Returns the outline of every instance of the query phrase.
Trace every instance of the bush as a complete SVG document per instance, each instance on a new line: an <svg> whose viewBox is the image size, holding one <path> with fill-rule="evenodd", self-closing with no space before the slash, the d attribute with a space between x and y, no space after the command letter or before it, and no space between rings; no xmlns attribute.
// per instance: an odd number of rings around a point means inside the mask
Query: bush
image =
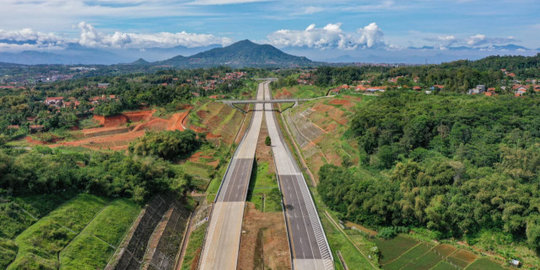
<svg viewBox="0 0 540 270"><path fill-rule="evenodd" d="M198 139L196 133L190 130L182 131L174 130L176 131L151 132L140 138L129 146L129 151L134 154L146 156L155 156L170 160L175 160L181 158L186 157L199 147L201 145L202 141Z"/></svg>
<svg viewBox="0 0 540 270"><path fill-rule="evenodd" d="M268 136L266 136L265 140L265 144L266 146L270 146L271 144L271 138Z"/></svg>
<svg viewBox="0 0 540 270"><path fill-rule="evenodd" d="M379 231L377 235L379 237L385 239L391 239L398 235L396 234L403 233L408 233L409 229L406 227L399 226L396 226L392 227L384 227L381 229Z"/></svg>

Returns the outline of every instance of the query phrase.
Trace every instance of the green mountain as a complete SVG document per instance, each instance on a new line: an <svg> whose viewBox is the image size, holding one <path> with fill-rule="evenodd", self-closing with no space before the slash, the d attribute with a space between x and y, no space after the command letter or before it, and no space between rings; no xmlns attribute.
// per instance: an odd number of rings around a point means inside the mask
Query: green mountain
<svg viewBox="0 0 540 270"><path fill-rule="evenodd" d="M248 40L243 40L222 48L216 48L203 52L194 55L189 57L177 56L170 59L153 63L156 65L168 65L183 68L202 68L220 66L229 66L234 68L247 67L295 67L312 66L316 64L305 57L300 57L287 54L276 48L270 45L262 45L254 43Z"/></svg>

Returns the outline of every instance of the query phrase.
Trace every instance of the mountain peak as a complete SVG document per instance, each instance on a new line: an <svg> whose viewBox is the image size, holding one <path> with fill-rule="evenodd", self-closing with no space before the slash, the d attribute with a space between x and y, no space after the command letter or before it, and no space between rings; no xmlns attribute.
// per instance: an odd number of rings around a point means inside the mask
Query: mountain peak
<svg viewBox="0 0 540 270"><path fill-rule="evenodd" d="M175 57L158 63L177 67L190 68L222 66L224 65L235 68L244 67L288 67L311 66L315 64L312 61L304 57L295 56L285 53L271 45L267 44L263 45L255 43L247 39L236 42L226 47L216 48L187 57Z"/></svg>
<svg viewBox="0 0 540 270"><path fill-rule="evenodd" d="M150 63L142 58L139 58L139 59L131 63L133 65L146 65Z"/></svg>

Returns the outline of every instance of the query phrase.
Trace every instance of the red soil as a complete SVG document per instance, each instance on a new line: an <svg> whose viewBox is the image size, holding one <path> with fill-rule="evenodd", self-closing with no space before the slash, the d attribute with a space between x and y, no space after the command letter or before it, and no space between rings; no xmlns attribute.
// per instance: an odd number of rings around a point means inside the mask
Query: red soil
<svg viewBox="0 0 540 270"><path fill-rule="evenodd" d="M39 145L43 145L47 144L46 142L38 140L34 140L32 137L28 136L26 136L25 139L27 143L29 143Z"/></svg>
<svg viewBox="0 0 540 270"><path fill-rule="evenodd" d="M119 134L115 134L103 136L87 138L75 141L61 142L50 146L54 147L59 146L80 146L92 149L103 149L120 150L127 149L130 142L144 135L146 131L141 130L139 131L133 131Z"/></svg>
<svg viewBox="0 0 540 270"><path fill-rule="evenodd" d="M292 96L292 95L286 88L282 88L281 90L276 93L275 98L287 98Z"/></svg>
<svg viewBox="0 0 540 270"><path fill-rule="evenodd" d="M109 116L105 117L105 116L94 115L93 118L99 122L99 124L105 127L116 127L127 124L128 121L133 122L146 121L150 119L155 110L147 110L143 111L138 111L126 112L120 115L113 116Z"/></svg>
<svg viewBox="0 0 540 270"><path fill-rule="evenodd" d="M189 113L189 110L184 112L174 114L170 119L157 118L152 116L155 110L147 110L143 111L127 112L119 116L107 117L95 117L100 123L105 125L105 127L82 130L82 134L86 137L80 140L56 143L53 147L58 146L80 146L92 149L101 149L122 150L127 149L130 142L144 135L148 131L171 130L184 130L184 124ZM126 127L128 120L132 122L142 122L131 128Z"/></svg>
<svg viewBox="0 0 540 270"><path fill-rule="evenodd" d="M337 108L333 107L333 106L320 103L317 103L312 109L316 111L323 112L323 113L327 112L329 117L336 122L342 125L346 125L348 122L348 118L347 120L344 116L344 112Z"/></svg>
<svg viewBox="0 0 540 270"><path fill-rule="evenodd" d="M353 105L351 101L342 99L334 99L330 101L329 104L336 105L342 105L346 107L351 107Z"/></svg>
<svg viewBox="0 0 540 270"><path fill-rule="evenodd" d="M197 152L191 156L188 160L188 161L195 162L199 162L200 160L200 158L209 159L213 158L212 157L207 155L202 155L202 152Z"/></svg>

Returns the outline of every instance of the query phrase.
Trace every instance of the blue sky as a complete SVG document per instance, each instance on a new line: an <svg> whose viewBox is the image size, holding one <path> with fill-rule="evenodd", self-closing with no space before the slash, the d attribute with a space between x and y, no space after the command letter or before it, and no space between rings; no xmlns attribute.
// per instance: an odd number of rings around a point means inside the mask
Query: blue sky
<svg viewBox="0 0 540 270"><path fill-rule="evenodd" d="M540 48L540 0L384 0L358 1L338 0L328 1L240 0L1 0L0 8L0 51L27 50L60 50L70 43L78 43L87 47L136 48L185 46L194 47L216 44L226 45L238 40L247 39L263 43L270 43L278 47L294 51L329 52L334 55L354 54L360 51L380 49L397 50L413 47L432 46L441 51L454 47L486 48L511 44L515 44L532 49Z"/></svg>

